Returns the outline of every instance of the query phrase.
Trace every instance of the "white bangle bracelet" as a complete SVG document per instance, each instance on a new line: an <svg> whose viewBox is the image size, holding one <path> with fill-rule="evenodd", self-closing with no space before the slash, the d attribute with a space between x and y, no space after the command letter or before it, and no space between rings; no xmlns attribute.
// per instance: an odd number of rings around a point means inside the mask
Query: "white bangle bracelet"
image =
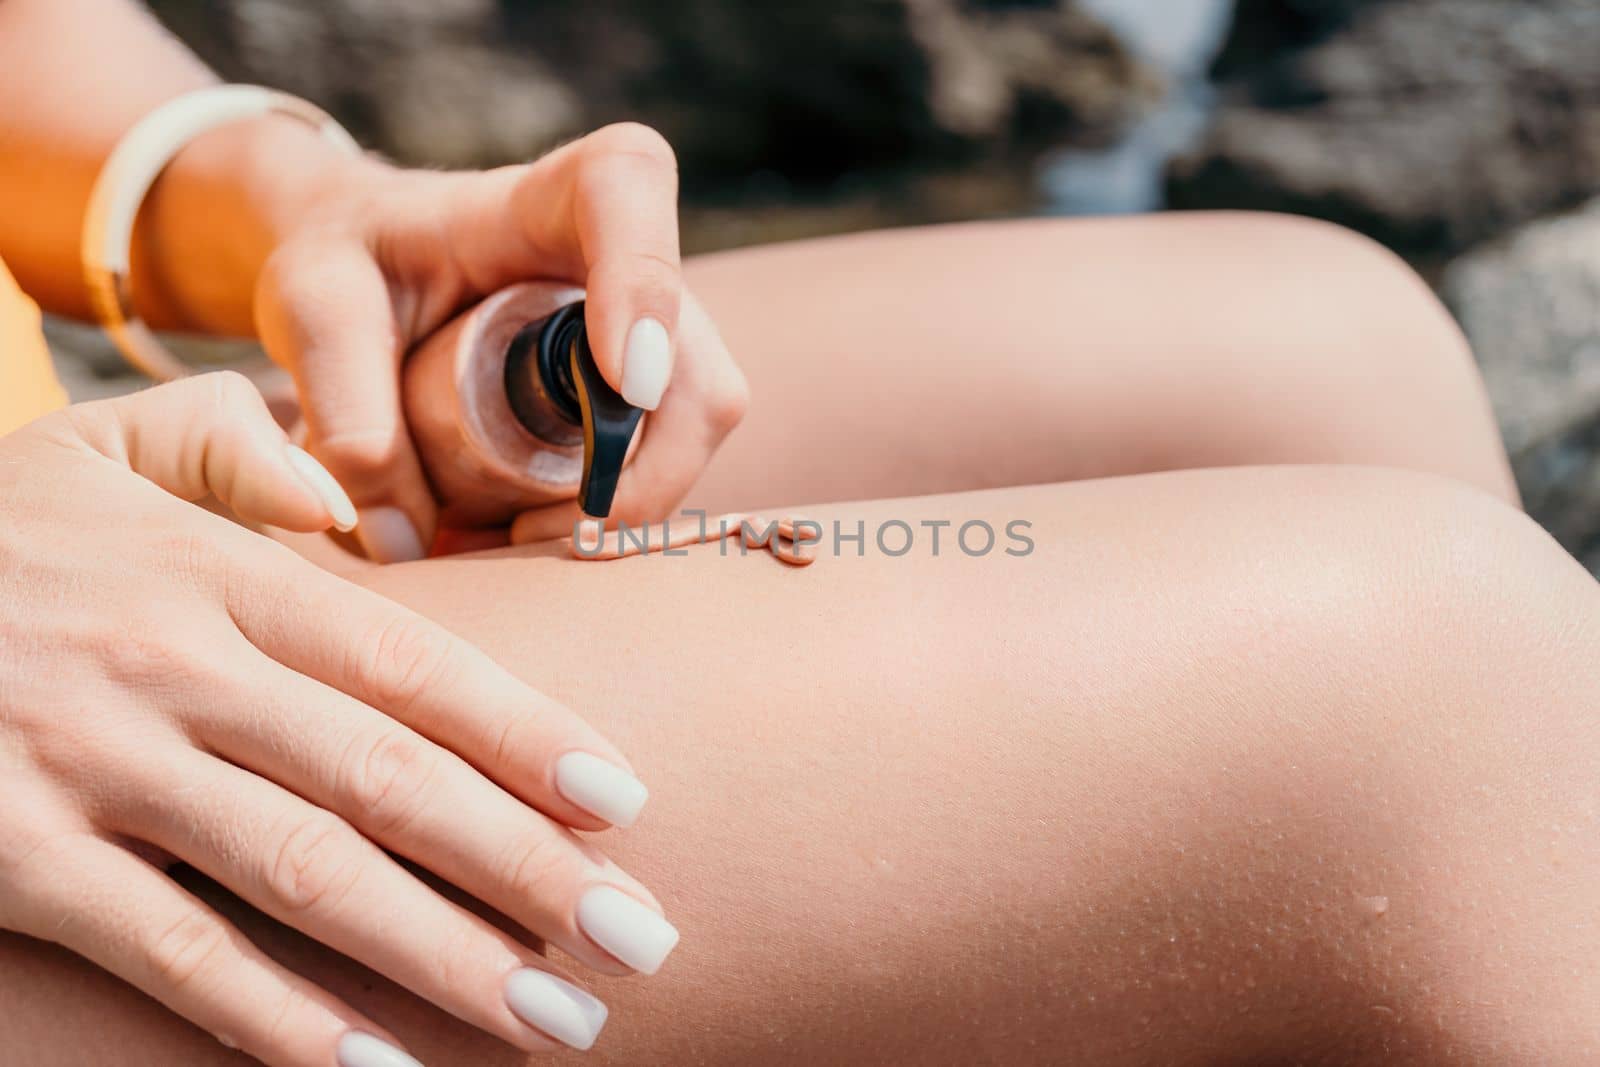
<svg viewBox="0 0 1600 1067"><path fill-rule="evenodd" d="M185 376L189 369L163 345L133 311L129 281L132 236L136 217L146 194L166 165L192 140L211 129L235 121L275 113L294 118L316 129L330 143L354 155L361 151L356 142L332 117L311 103L282 92L252 85L222 85L194 91L170 100L143 118L122 137L99 173L86 210L81 249L83 268L92 303L99 322L131 364L158 381Z"/></svg>

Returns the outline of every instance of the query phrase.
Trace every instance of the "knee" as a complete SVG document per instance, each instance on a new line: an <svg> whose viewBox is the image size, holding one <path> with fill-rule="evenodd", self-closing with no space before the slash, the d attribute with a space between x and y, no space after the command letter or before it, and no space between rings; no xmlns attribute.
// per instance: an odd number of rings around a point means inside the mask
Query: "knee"
<svg viewBox="0 0 1600 1067"><path fill-rule="evenodd" d="M1292 331L1284 350L1305 360L1304 370L1313 376L1348 375L1363 381L1370 392L1381 388L1402 393L1423 413L1430 411L1441 389L1445 399L1480 398L1481 383L1466 335L1426 282L1400 256L1368 237L1330 223L1291 216L1247 214L1226 217L1232 244L1250 251L1255 261L1252 271L1263 290L1260 307L1268 317L1280 308L1277 320Z"/></svg>
<svg viewBox="0 0 1600 1067"><path fill-rule="evenodd" d="M1600 982L1591 961L1599 954L1600 814L1593 781L1600 756L1600 669L1592 652L1600 639L1600 587L1525 517L1484 495L1440 480L1365 471L1351 479L1340 515L1325 515L1316 538L1317 572L1282 590L1280 646L1305 703L1266 729L1280 750L1286 808L1306 818L1285 849L1286 895L1327 903L1326 887L1337 883L1340 906L1316 913L1316 936L1356 991L1342 1019L1342 1040L1360 1053L1390 1062L1578 1063L1600 1059Z"/></svg>
<svg viewBox="0 0 1600 1067"><path fill-rule="evenodd" d="M1223 229L1226 244L1247 252L1254 263L1257 282L1267 288L1264 297L1285 299L1292 308L1312 316L1303 323L1327 342L1371 341L1383 351L1349 351L1343 354L1350 359L1372 358L1381 365L1407 362L1426 370L1471 368L1473 362L1465 335L1429 286L1401 257L1376 241L1338 225L1305 217L1260 213L1232 213L1212 216L1212 224Z"/></svg>
<svg viewBox="0 0 1600 1067"><path fill-rule="evenodd" d="M1321 221L1269 214L1217 214L1189 221L1191 247L1230 298L1207 307L1208 324L1222 349L1214 355L1231 398L1230 422L1218 431L1222 438L1234 435L1256 455L1271 455L1274 461L1367 464L1408 468L1458 478L1514 502L1515 489L1482 381L1465 335L1424 281L1398 256L1366 237Z"/></svg>

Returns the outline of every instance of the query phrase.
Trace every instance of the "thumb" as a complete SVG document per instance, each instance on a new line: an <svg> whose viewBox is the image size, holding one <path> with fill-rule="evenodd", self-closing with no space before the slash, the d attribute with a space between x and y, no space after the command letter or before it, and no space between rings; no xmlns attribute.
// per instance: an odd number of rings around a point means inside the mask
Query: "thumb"
<svg viewBox="0 0 1600 1067"><path fill-rule="evenodd" d="M334 477L311 457L288 442L253 383L235 372L220 372L188 378L131 395L68 409L72 424L88 446L184 500L195 501L212 494L243 519L303 532L321 531L332 525L346 531L355 525L356 510Z"/></svg>
<svg viewBox="0 0 1600 1067"><path fill-rule="evenodd" d="M257 327L268 354L294 376L309 431L308 446L348 490L359 512L355 533L369 557L380 564L422 558L433 538L437 516L433 496L410 438L402 412L399 376L400 349L387 282L365 248L355 241L324 240L285 245L267 262L256 294Z"/></svg>

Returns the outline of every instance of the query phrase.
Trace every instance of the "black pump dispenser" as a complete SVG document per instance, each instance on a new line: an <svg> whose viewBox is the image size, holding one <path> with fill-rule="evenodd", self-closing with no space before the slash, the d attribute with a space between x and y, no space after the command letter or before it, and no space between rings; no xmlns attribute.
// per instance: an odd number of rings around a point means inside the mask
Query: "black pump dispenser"
<svg viewBox="0 0 1600 1067"><path fill-rule="evenodd" d="M541 323L531 323L516 334L506 353L505 386L512 413L529 432L541 437L540 427L548 424L551 409L564 422L583 429L584 459L578 501L583 513L597 519L609 516L622 467L643 410L628 404L602 377L588 342L582 301L563 307Z"/></svg>

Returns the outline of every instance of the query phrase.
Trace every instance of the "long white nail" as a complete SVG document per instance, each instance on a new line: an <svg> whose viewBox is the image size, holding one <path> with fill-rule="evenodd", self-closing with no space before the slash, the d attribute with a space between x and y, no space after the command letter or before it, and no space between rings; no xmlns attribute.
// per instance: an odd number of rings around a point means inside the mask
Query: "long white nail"
<svg viewBox="0 0 1600 1067"><path fill-rule="evenodd" d="M624 352L621 394L629 404L648 410L654 410L658 407L670 376L672 360L670 337L663 324L652 318L642 318L632 326L626 340Z"/></svg>
<svg viewBox="0 0 1600 1067"><path fill-rule="evenodd" d="M572 803L618 827L632 826L648 797L648 789L636 777L612 763L586 752L570 752L556 762L555 781L559 793Z"/></svg>
<svg viewBox="0 0 1600 1067"><path fill-rule="evenodd" d="M358 1031L349 1031L341 1038L337 1046L336 1056L339 1067L424 1067L419 1061L400 1049L373 1035Z"/></svg>
<svg viewBox="0 0 1600 1067"><path fill-rule="evenodd" d="M302 448L291 444L287 446L287 457L290 464L301 478L316 494L333 518L335 527L342 532L348 532L357 525L357 512L349 497L331 473L317 460Z"/></svg>
<svg viewBox="0 0 1600 1067"><path fill-rule="evenodd" d="M680 934L669 922L631 895L611 886L598 886L585 893L577 907L578 924L585 934L622 963L644 974L654 974L678 942Z"/></svg>
<svg viewBox="0 0 1600 1067"><path fill-rule="evenodd" d="M605 533L604 521L586 517L577 521L574 525L574 542L581 548L588 551L597 551L601 546Z"/></svg>
<svg viewBox="0 0 1600 1067"><path fill-rule="evenodd" d="M423 558L425 551L415 527L407 515L398 508L385 506L361 509L355 533L369 557L377 563L406 562Z"/></svg>
<svg viewBox="0 0 1600 1067"><path fill-rule="evenodd" d="M608 1008L592 995L549 973L532 968L525 968L510 975L503 987L507 1005L523 1021L575 1049L586 1050L593 1046L608 1017Z"/></svg>

